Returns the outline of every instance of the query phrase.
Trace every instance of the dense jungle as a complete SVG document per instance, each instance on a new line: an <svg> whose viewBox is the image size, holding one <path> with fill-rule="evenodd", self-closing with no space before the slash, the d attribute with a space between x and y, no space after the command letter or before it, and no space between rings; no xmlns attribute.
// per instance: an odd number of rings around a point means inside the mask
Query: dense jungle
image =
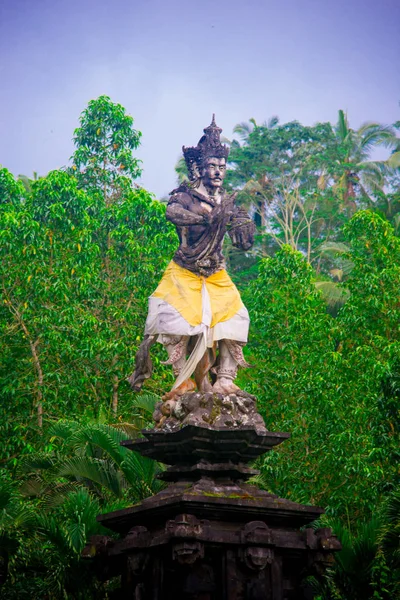
<svg viewBox="0 0 400 600"><path fill-rule="evenodd" d="M250 311L251 331L245 355L254 368L241 371L238 385L257 396L259 407L269 430L291 432L291 439L257 463L256 484L283 497L326 508L321 524L332 527L344 546L324 578L312 582L318 600L379 600L400 598L400 495L399 491L400 359L400 123L369 122L356 129L350 125L355 116L338 109L337 122L305 126L296 121L281 124L276 115L259 124L253 118L236 126L231 136L226 188L238 192L237 203L246 208L258 227L254 249L240 253L226 240L227 267ZM104 532L95 515L131 505L161 489L162 482L154 478L163 466L120 447L120 441L137 436L151 422L154 405L174 380L161 347L153 349L154 373L139 395L132 392L127 382L143 332L148 297L154 290L178 243L174 227L165 220L166 198L157 199L137 184L142 165L134 155L142 136L123 107L104 95L88 104L73 135L75 151L64 168L39 177L12 173L0 167L0 596L7 600L108 598L114 584L97 583L80 554L90 535ZM177 184L188 176L181 158L176 165ZM376 160L377 149L385 147L386 159Z"/></svg>

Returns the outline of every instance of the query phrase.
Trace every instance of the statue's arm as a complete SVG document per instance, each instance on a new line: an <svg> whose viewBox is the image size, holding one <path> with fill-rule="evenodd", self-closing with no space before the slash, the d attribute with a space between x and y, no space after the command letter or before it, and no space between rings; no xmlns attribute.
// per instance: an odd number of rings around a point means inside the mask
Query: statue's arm
<svg viewBox="0 0 400 600"><path fill-rule="evenodd" d="M196 214L184 207L184 199L177 197L172 197L167 207L166 214L166 218L174 224L180 226L201 225L205 223L204 216Z"/></svg>

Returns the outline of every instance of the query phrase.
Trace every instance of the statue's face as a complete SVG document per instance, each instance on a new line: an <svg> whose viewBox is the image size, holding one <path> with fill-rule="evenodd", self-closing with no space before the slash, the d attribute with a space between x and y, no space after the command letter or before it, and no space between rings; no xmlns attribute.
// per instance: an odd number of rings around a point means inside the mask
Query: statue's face
<svg viewBox="0 0 400 600"><path fill-rule="evenodd" d="M223 183L226 173L226 162L225 158L219 158L211 157L206 159L203 164L201 173L202 181L205 186L209 188L216 189L222 187Z"/></svg>

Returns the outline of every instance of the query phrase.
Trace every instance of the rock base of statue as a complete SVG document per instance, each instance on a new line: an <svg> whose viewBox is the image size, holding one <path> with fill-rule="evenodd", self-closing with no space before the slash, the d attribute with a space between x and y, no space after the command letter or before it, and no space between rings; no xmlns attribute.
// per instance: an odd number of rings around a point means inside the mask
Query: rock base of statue
<svg viewBox="0 0 400 600"><path fill-rule="evenodd" d="M314 596L307 582L308 575L320 576L333 559L333 552L341 548L331 530L306 527L323 513L323 509L282 499L246 481L258 471L246 465L288 438L290 434L269 432L264 427L239 425L235 427L189 424L177 427L170 421L164 428L144 431L144 439L123 443L132 450L171 466L159 476L170 483L163 491L130 508L99 516L99 523L121 535L119 540L95 535L83 553L93 560L99 577L104 581L120 575L122 585L114 592L115 598L145 600L310 600Z"/></svg>
<svg viewBox="0 0 400 600"><path fill-rule="evenodd" d="M225 395L213 392L188 392L177 399L157 403L153 417L157 428L161 428L165 431L174 431L184 425L207 426L218 429L252 428L261 432L266 430L264 422L261 416L257 411L256 400L254 396L240 390L236 393Z"/></svg>

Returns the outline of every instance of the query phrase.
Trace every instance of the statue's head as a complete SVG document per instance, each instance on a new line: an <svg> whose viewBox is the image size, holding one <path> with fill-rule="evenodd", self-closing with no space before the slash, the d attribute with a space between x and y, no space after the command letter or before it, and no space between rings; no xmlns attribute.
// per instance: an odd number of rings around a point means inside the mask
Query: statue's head
<svg viewBox="0 0 400 600"><path fill-rule="evenodd" d="M182 148L186 164L188 169L190 181L197 181L201 179L206 187L217 189L222 186L226 171L226 161L229 154L229 148L221 143L220 136L222 129L218 127L215 122L215 114L213 117L211 125L204 129L204 134L199 141L197 147L184 147Z"/></svg>

